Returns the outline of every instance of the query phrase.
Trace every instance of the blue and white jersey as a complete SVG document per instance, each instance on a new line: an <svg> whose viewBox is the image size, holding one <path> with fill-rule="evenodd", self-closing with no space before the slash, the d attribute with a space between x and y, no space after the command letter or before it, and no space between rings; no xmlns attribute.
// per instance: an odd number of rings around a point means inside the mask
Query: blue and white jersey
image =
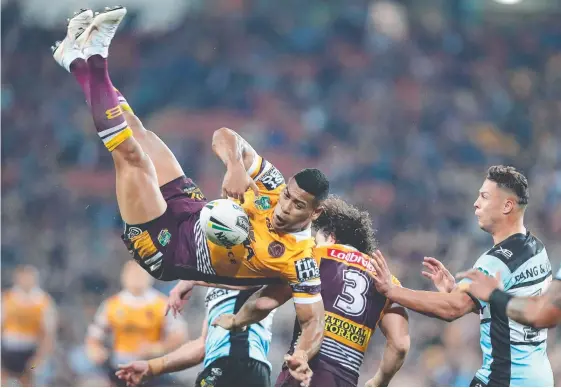
<svg viewBox="0 0 561 388"><path fill-rule="evenodd" d="M538 330L513 321L503 313L492 310L487 302L474 299L480 309L480 338L483 357L483 366L476 372L476 377L483 382L492 386L553 386L553 375L546 351L547 329ZM545 292L552 280L552 270L545 247L541 241L528 232L513 235L483 254L473 267L492 277L499 273L504 289L508 294L518 297L536 296Z"/></svg>
<svg viewBox="0 0 561 388"><path fill-rule="evenodd" d="M204 366L205 368L214 361L223 357L250 358L264 363L272 368L267 358L270 347L272 336L271 330L272 326L274 311L269 314L267 318L256 324L250 325L246 331L237 333L232 333L220 327L214 327L210 325L217 317L223 314L236 314L250 296L259 289L251 290L238 291L214 288L209 288L205 300L205 304L207 309L208 329L207 336L205 342L205 351Z"/></svg>
<svg viewBox="0 0 561 388"><path fill-rule="evenodd" d="M556 280L560 280L561 282L561 266L557 273L555 277Z"/></svg>

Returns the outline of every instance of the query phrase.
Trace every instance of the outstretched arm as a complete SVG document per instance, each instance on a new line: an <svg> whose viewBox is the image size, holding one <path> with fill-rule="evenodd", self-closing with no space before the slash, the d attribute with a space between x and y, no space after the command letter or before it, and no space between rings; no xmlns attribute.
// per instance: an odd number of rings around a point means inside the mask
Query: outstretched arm
<svg viewBox="0 0 561 388"><path fill-rule="evenodd" d="M402 307L398 306L388 308L380 322L380 328L383 334L386 338L386 344L381 363L374 377L367 382L365 386L377 387L388 386L391 380L402 366L410 347L410 341L408 319L407 311Z"/></svg>
<svg viewBox="0 0 561 388"><path fill-rule="evenodd" d="M493 309L505 311L508 317L520 323L537 328L550 328L555 326L561 322L561 279L555 280L545 294L541 296L529 297L513 297L500 289L500 281L495 277L488 276L477 270L471 270L457 274L457 278L463 278L471 280L462 289L479 299L490 303Z"/></svg>
<svg viewBox="0 0 561 388"><path fill-rule="evenodd" d="M249 325L259 322L267 317L271 311L281 306L292 297L292 291L290 286L285 284L270 285L263 288L255 293L249 298L235 315L229 314L224 314L216 318L212 324L214 326L219 326L227 330L240 330Z"/></svg>
<svg viewBox="0 0 561 388"><path fill-rule="evenodd" d="M438 292L418 291L405 288L396 285L392 282L391 275L385 259L379 250L372 255L372 263L375 269L375 273L370 273L373 279L377 290L392 301L402 306L428 316L433 317L447 321L452 321L459 318L472 311L476 311L478 307L468 295L456 289L450 293Z"/></svg>

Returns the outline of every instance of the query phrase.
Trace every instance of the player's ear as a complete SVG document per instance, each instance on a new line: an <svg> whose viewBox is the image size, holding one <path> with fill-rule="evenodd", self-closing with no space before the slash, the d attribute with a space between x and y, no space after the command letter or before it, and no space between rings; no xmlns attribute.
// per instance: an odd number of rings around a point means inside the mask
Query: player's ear
<svg viewBox="0 0 561 388"><path fill-rule="evenodd" d="M318 219L318 218L322 213L324 209L323 205L319 205L313 210L311 218L312 222Z"/></svg>
<svg viewBox="0 0 561 388"><path fill-rule="evenodd" d="M503 214L505 215L509 214L514 210L517 203L511 198L507 198L504 203L503 206Z"/></svg>

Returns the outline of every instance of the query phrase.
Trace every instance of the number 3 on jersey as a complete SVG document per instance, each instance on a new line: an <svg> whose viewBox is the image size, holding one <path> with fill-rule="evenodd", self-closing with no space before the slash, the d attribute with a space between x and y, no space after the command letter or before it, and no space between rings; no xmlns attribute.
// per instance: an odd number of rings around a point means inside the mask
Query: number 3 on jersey
<svg viewBox="0 0 561 388"><path fill-rule="evenodd" d="M370 284L366 275L357 271L348 269L343 272L345 284L341 293L337 298L334 304L334 307L349 315L356 316L361 315L365 310L367 301L366 294L368 292Z"/></svg>

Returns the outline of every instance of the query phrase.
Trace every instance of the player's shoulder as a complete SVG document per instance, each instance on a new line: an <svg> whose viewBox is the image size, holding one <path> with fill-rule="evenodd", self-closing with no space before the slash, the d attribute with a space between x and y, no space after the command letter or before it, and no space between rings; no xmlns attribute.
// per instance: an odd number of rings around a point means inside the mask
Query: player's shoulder
<svg viewBox="0 0 561 388"><path fill-rule="evenodd" d="M370 257L364 253L351 246L339 244L331 244L327 245L322 245L314 247L314 255L321 257L322 261L326 265L330 262L336 262L341 264L346 267L352 267L364 271L374 271L374 268L370 261Z"/></svg>
<svg viewBox="0 0 561 388"><path fill-rule="evenodd" d="M544 244L535 236L529 232L525 234L520 233L512 235L483 254L481 259L489 261L498 260L508 267L509 271L513 272L533 257L543 253L547 259L547 255Z"/></svg>
<svg viewBox="0 0 561 388"><path fill-rule="evenodd" d="M261 193L262 192L266 192L278 195L278 193L283 189L281 188L285 183L285 179L282 173L270 162L263 158L259 155L255 155L253 163L248 170L248 173L256 183Z"/></svg>

